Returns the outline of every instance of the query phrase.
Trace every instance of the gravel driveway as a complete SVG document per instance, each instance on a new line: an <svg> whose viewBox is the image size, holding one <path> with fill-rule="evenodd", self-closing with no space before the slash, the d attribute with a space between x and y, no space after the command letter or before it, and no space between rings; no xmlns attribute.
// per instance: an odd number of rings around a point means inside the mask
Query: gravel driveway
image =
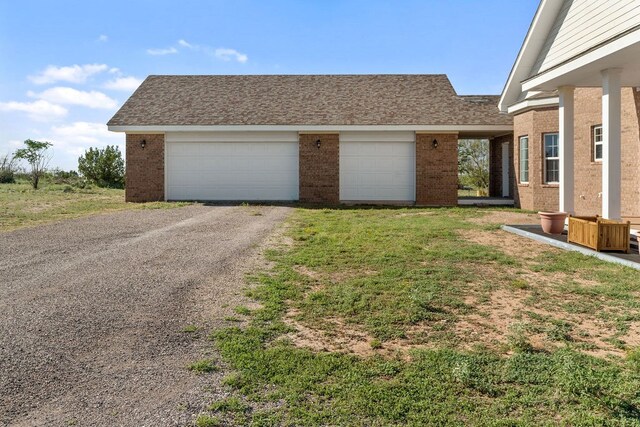
<svg viewBox="0 0 640 427"><path fill-rule="evenodd" d="M0 234L0 425L127 425L138 426L191 425L196 415L223 391L219 383L223 373L197 375L185 369L188 364L204 357L216 357L206 336L211 329L224 325L224 317L233 314L233 308L244 301L244 274L260 262L260 247L291 211L285 207L241 207L191 205L184 208L119 212ZM194 334L181 331L188 324L200 325L202 331Z"/></svg>

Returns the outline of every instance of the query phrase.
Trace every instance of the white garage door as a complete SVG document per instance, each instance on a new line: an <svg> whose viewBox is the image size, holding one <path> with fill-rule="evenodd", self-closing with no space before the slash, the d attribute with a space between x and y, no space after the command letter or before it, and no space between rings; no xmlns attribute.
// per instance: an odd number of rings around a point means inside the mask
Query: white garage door
<svg viewBox="0 0 640 427"><path fill-rule="evenodd" d="M340 200L345 201L351 201L406 202L415 200L415 136L413 132L342 132L340 136Z"/></svg>
<svg viewBox="0 0 640 427"><path fill-rule="evenodd" d="M174 133L166 135L166 200L241 201L278 200L289 201L298 199L298 133L288 133L245 132L241 133Z"/></svg>

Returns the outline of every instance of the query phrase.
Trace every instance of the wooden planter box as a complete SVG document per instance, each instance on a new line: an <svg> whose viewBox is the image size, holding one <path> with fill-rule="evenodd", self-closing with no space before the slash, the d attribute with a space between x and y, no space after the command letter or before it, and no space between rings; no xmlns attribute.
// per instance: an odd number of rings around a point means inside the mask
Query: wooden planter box
<svg viewBox="0 0 640 427"><path fill-rule="evenodd" d="M623 251L629 254L630 246L630 222L623 222L612 220L608 220L597 216L591 217L570 216L568 228L568 242L574 243L588 247L597 251Z"/></svg>

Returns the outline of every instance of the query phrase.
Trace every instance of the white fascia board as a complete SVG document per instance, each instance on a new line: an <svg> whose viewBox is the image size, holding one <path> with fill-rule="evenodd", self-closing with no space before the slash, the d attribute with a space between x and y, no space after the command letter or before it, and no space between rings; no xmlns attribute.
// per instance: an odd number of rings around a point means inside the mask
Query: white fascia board
<svg viewBox="0 0 640 427"><path fill-rule="evenodd" d="M522 82L522 90L524 91L540 89L546 83L580 69L599 60L605 59L606 57L631 46L640 43L640 29L622 37L614 40L604 45L599 48L580 56L564 64L549 70ZM617 64L608 64L607 68L615 68ZM599 70L598 71L598 80L599 78ZM617 65L621 67L624 65Z"/></svg>
<svg viewBox="0 0 640 427"><path fill-rule="evenodd" d="M525 111L529 109L536 108L552 106L557 106L559 103L559 97L552 97L550 98L545 98L525 100L508 107L508 113L513 114Z"/></svg>
<svg viewBox="0 0 640 427"><path fill-rule="evenodd" d="M114 132L139 133L150 133L181 132L234 131L295 131L304 133L315 132L365 131L404 131L427 132L469 132L478 131L482 132L503 131L509 131L513 130L513 125L183 125L175 125L163 126L108 126L108 130Z"/></svg>
<svg viewBox="0 0 640 427"><path fill-rule="evenodd" d="M504 87L502 95L498 104L499 111L507 112L509 105L514 103L519 97L522 91L520 83L530 75L531 70L537 59L550 31L563 4L563 0L542 0L533 19L521 48Z"/></svg>

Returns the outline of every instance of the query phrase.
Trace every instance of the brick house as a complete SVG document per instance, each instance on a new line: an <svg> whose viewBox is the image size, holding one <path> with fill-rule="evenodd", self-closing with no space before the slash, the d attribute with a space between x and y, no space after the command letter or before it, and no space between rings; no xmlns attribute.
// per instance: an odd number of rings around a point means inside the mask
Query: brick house
<svg viewBox="0 0 640 427"><path fill-rule="evenodd" d="M500 98L499 109L514 116L514 197L516 206L533 210L559 210L580 215L601 215L607 218L631 220L635 228L640 228L640 75L640 0L542 0Z"/></svg>
<svg viewBox="0 0 640 427"><path fill-rule="evenodd" d="M511 194L510 178L513 134L513 118L497 110L498 96L459 96L445 75L264 75L260 76L149 76L108 123L109 130L126 133L126 201L179 200L227 201L240 200L299 201L335 204L343 202L394 203L425 205L456 205L458 174L457 152L458 138L490 138L492 142L492 192L503 196Z"/></svg>

